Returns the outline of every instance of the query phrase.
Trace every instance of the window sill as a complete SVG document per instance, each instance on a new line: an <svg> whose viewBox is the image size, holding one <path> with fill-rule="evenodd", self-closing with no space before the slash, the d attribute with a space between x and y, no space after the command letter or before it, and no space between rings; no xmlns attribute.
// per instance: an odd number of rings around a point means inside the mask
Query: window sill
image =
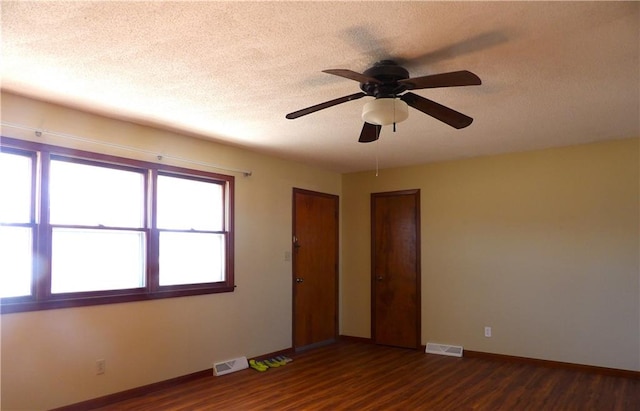
<svg viewBox="0 0 640 411"><path fill-rule="evenodd" d="M6 314L35 311L80 307L99 305L146 301L162 299L231 292L235 290L235 286L222 286L216 285L215 287L197 288L187 288L166 290L154 292L149 292L109 295L103 295L68 297L62 297L45 301L23 300L13 302L5 300L1 300L0 309L0 314Z"/></svg>

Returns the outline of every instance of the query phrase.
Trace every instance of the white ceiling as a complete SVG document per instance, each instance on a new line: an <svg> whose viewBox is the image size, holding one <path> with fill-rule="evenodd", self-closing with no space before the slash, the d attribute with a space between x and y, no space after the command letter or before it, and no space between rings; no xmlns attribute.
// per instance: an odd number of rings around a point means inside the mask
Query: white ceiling
<svg viewBox="0 0 640 411"><path fill-rule="evenodd" d="M4 90L89 111L232 144L342 172L374 169L377 155L381 168L508 152L640 136L640 2L172 2L2 2L2 86ZM396 133L384 126L378 143L357 143L362 124L361 111L368 98L352 101L293 120L284 119L289 112L360 91L358 82L320 72L325 69L340 68L362 72L380 59L393 59L405 65L412 77L459 70L471 70L483 80L482 86L421 90L415 92L475 118L472 125L458 131L410 107L409 120L399 124Z"/></svg>

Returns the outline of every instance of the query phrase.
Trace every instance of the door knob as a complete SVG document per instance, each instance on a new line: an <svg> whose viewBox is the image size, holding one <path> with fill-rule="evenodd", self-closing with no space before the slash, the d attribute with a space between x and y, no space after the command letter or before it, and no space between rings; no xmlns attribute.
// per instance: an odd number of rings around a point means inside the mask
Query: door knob
<svg viewBox="0 0 640 411"><path fill-rule="evenodd" d="M383 277L382 276L378 276L377 279L378 281L382 281L383 279Z"/></svg>
<svg viewBox="0 0 640 411"><path fill-rule="evenodd" d="M304 279L302 278L296 278L296 282L299 283L305 282L304 281Z"/></svg>

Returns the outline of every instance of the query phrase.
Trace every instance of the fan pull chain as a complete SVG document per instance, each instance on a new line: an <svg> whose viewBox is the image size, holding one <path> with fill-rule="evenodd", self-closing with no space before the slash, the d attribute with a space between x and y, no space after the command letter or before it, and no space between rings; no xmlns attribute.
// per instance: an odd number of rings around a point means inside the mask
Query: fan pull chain
<svg viewBox="0 0 640 411"><path fill-rule="evenodd" d="M393 106L393 114L394 118L393 125L393 131L395 134L396 130L396 106L395 101L396 103L396 98L394 95Z"/></svg>
<svg viewBox="0 0 640 411"><path fill-rule="evenodd" d="M376 149L375 148L376 162L376 171L375 176L378 177L379 173L379 162L378 149L379 139L375 141Z"/></svg>

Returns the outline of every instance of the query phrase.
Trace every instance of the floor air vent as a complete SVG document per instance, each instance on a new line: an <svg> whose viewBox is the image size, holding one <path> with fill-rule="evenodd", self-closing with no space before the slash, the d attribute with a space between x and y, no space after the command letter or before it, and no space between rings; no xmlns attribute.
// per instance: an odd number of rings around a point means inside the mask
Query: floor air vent
<svg viewBox="0 0 640 411"><path fill-rule="evenodd" d="M213 370L215 376L223 375L242 370L248 368L248 363L246 357L240 357L238 358L218 363L214 363Z"/></svg>
<svg viewBox="0 0 640 411"><path fill-rule="evenodd" d="M427 343L426 349L426 353L445 355L449 356L462 357L463 353L463 347L459 346L447 345L443 344Z"/></svg>

